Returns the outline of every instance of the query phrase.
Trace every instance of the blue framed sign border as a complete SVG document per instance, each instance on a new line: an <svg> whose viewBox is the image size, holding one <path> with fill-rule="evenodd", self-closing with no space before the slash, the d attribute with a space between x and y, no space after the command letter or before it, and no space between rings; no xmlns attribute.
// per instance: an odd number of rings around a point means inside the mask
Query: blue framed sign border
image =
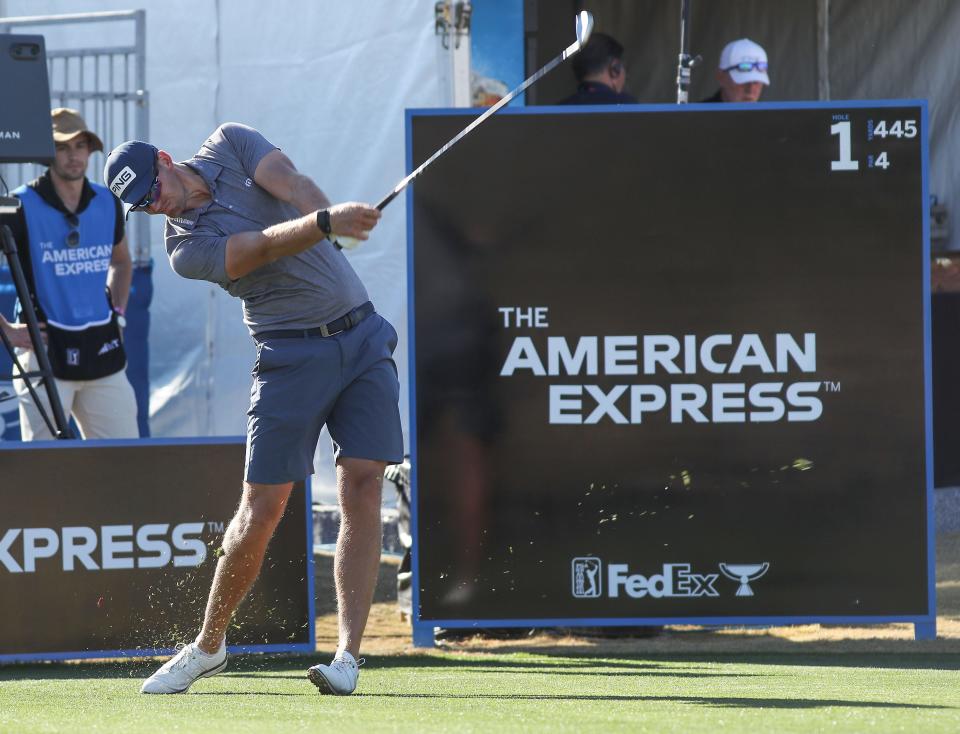
<svg viewBox="0 0 960 734"><path fill-rule="evenodd" d="M100 447L149 446L245 444L246 440L244 436L223 436L219 437L122 439L108 440L62 440L27 442L0 441L0 450L47 449L53 448L76 449L95 446ZM0 654L0 664L114 658L132 658L166 656L174 654L175 648L140 648L136 649L64 651L49 653ZM306 525L308 619L315 622L315 570L312 550L313 542L311 481L309 475L304 481L304 494ZM227 652L231 654L266 653L313 653L316 649L316 625L312 622L309 626L309 641L305 643L251 645L227 645Z"/></svg>
<svg viewBox="0 0 960 734"><path fill-rule="evenodd" d="M769 626L817 623L863 624L914 623L916 639L934 639L936 635L935 536L934 529L933 458L930 273L929 188L929 121L927 99L886 99L813 102L729 103L720 105L703 103L683 105L661 104L512 107L501 111L501 115L567 114L711 111L810 109L835 110L839 109L919 107L921 118L921 164L922 174L921 199L922 243L924 363L926 520L928 615L838 616L683 617L496 619L473 620L465 619L420 619L420 594L418 492L418 463L416 409L416 343L414 265L413 202L412 192L406 196L407 233L408 354L410 417L412 569L412 621L414 646L434 646L434 628L623 626L685 624L712 626ZM415 117L465 115L465 108L407 109L405 117L406 171L413 172L412 123Z"/></svg>

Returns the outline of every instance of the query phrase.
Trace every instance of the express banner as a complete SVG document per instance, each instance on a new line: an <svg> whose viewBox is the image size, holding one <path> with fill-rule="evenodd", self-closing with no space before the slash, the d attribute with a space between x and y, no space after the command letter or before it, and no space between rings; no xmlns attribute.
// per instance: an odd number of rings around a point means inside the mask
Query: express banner
<svg viewBox="0 0 960 734"><path fill-rule="evenodd" d="M929 516L925 112L922 102L586 109L541 108L493 117L417 180L410 204L415 390L415 449L419 620L455 626L475 621L699 620L853 618L931 620L933 615ZM410 115L410 166L427 158L471 119L461 113Z"/></svg>
<svg viewBox="0 0 960 734"><path fill-rule="evenodd" d="M0 660L101 656L105 653L145 654L192 640L199 629L225 528L239 503L244 461L243 442L78 442L0 448L0 601ZM260 576L236 614L226 639L231 647L258 650L313 650L312 559L308 524L310 500L307 488L301 484L296 489L269 548Z"/></svg>

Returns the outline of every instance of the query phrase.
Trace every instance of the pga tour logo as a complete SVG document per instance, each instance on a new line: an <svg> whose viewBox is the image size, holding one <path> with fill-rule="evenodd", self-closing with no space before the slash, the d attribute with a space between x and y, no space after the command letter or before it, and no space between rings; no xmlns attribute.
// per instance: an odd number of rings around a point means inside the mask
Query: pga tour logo
<svg viewBox="0 0 960 734"><path fill-rule="evenodd" d="M664 563L660 572L648 576L638 573L631 573L628 564L608 564L606 576L606 597L617 598L623 594L631 598L696 597L717 597L721 595L715 586L721 574L716 573L694 573L690 563ZM571 564L572 580L572 595L576 598L598 598L603 596L603 563L598 557L574 557ZM764 575L769 569L770 563L737 564L719 563L719 569L724 576L740 583L735 596L753 596L754 592L750 584Z"/></svg>
<svg viewBox="0 0 960 734"><path fill-rule="evenodd" d="M572 560L572 593L575 598L596 598L601 596L601 580L602 562L596 557L577 557Z"/></svg>

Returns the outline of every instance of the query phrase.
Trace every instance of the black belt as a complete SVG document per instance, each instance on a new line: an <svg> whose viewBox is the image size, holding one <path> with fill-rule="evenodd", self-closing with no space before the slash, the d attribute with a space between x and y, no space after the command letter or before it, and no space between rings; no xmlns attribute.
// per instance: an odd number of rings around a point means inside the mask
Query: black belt
<svg viewBox="0 0 960 734"><path fill-rule="evenodd" d="M327 337L341 333L352 328L374 313L375 309L372 302L368 301L339 318L318 327L306 329L277 330L262 332L254 335L254 339L260 343L268 339Z"/></svg>

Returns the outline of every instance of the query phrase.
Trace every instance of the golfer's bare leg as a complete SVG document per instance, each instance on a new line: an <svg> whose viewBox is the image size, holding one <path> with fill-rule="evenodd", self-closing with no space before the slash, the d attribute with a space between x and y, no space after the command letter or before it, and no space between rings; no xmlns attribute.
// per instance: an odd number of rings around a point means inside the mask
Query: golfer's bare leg
<svg viewBox="0 0 960 734"><path fill-rule="evenodd" d="M253 484L245 482L240 504L224 535L223 554L218 562L208 600L203 627L195 642L206 653L216 653L223 641L227 627L233 614L259 574L266 548L284 512L293 484Z"/></svg>
<svg viewBox="0 0 960 734"><path fill-rule="evenodd" d="M339 635L340 639L337 655L345 649L358 658L361 640L369 614L378 573L382 542L381 513L381 492L385 462L345 458L337 461L338 495L341 512L341 524L337 544L334 567L338 606Z"/></svg>

